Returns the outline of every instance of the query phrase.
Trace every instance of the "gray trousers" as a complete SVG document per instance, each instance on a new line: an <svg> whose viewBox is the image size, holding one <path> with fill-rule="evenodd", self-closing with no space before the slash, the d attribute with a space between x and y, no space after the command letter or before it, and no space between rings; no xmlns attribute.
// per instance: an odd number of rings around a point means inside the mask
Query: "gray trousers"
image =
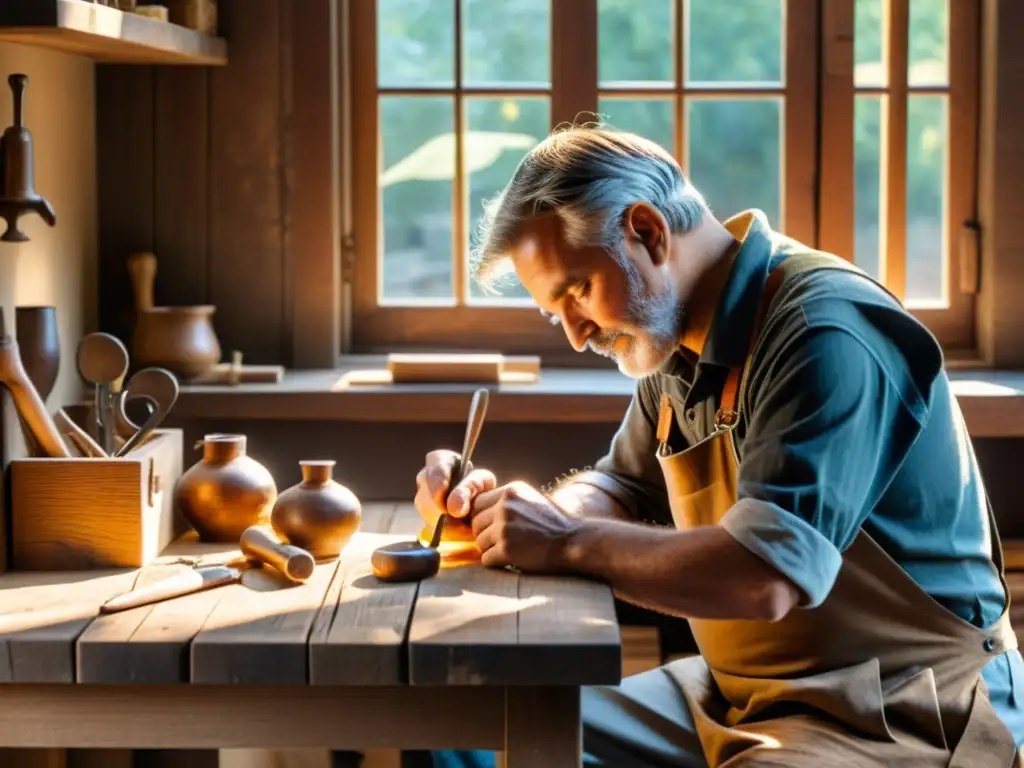
<svg viewBox="0 0 1024 768"><path fill-rule="evenodd" d="M582 694L583 740L586 766L605 768L707 768L693 720L677 680L662 667L624 679L619 686L584 688ZM672 664L684 664L685 659Z"/></svg>

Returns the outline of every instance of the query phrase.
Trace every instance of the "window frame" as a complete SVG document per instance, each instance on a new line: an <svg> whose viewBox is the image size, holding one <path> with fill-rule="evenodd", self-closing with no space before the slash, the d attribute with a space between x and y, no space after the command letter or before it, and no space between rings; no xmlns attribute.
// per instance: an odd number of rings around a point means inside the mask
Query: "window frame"
<svg viewBox="0 0 1024 768"><path fill-rule="evenodd" d="M854 29L856 0L833 0L825 4L822 18L823 50L818 248L853 259L855 236L854 116L857 94L885 95L882 112L882 137L880 227L883 237L880 249L880 269L887 288L903 301L906 281L907 94L946 94L946 198L945 203L948 304L947 308L907 307L911 314L931 330L952 359L973 360L977 351L978 250L973 227L977 217L978 172L977 168L980 70L979 48L981 3L971 0L947 0L948 68L947 86L908 86L909 14L910 0L883 0L883 53L888 82L883 88L855 85Z"/></svg>
<svg viewBox="0 0 1024 768"><path fill-rule="evenodd" d="M348 3L348 69L349 137L352 148L349 204L352 225L345 293L350 308L346 352L377 353L432 349L482 351L540 355L545 364L604 368L613 363L597 356L574 354L560 327L551 325L533 306L414 306L377 305L378 260L381 239L379 167L376 0ZM852 259L854 222L853 25L855 0L785 0L783 7L784 40L783 87L759 91L783 95L780 156L782 231L799 241ZM912 309L949 350L969 352L975 348L975 296L958 289L971 283L960 235L962 222L973 221L977 195L976 167L979 3L949 0L949 69L947 145L947 234L950 309ZM573 121L578 115L597 112L599 95L615 92L598 86L598 0L551 0L551 126ZM892 74L907 54L908 0L885 0L896 23L889 26L890 103L899 101L901 81ZM688 89L678 80L685 51L674 50L675 88L660 92L676 99L676 146L684 148L679 159L685 173L684 117L687 93L715 94L715 88ZM888 178L888 226L894 232L905 213L905 168ZM676 40L685 43L683 0L675 0ZM887 145L898 153L900 109ZM758 93L758 89L723 87L723 94ZM906 100L902 101L902 145L905 158ZM898 280L899 268L890 266L890 274ZM456 193L454 206L465 205Z"/></svg>

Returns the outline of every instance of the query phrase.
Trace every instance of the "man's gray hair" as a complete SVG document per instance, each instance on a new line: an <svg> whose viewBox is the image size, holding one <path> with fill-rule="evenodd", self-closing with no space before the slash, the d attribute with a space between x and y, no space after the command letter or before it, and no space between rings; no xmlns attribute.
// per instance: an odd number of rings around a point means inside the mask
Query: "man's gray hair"
<svg viewBox="0 0 1024 768"><path fill-rule="evenodd" d="M509 250L519 236L524 222L539 214L553 211L563 223L565 240L573 247L602 247L617 259L622 255L622 218L627 209L636 202L646 202L661 212L673 232L684 232L699 224L708 208L701 194L690 184L671 155L655 143L634 134L592 125L557 129L524 157L507 186L496 198L488 202L478 230L472 268L475 279L488 289L498 276L509 271Z"/></svg>

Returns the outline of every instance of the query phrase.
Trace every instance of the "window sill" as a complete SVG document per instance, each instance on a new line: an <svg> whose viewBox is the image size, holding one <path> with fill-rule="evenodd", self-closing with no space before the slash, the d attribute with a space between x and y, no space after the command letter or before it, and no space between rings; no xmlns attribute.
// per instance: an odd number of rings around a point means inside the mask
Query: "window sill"
<svg viewBox="0 0 1024 768"><path fill-rule="evenodd" d="M173 412L174 419L228 419L414 422L463 422L474 384L363 385L338 389L339 378L350 369L384 368L384 357L345 358L336 370L288 371L280 384L245 384L237 386L183 386ZM532 384L504 384L493 387L487 417L491 422L580 423L619 423L632 395L633 382L616 370L543 368L539 382ZM949 375L972 437L1024 437L1024 371L998 371L950 366Z"/></svg>

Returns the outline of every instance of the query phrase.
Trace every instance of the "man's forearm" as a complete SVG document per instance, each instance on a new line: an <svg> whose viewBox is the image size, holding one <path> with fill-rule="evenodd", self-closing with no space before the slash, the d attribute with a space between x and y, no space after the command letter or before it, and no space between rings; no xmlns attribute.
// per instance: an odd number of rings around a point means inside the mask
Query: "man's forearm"
<svg viewBox="0 0 1024 768"><path fill-rule="evenodd" d="M630 515L623 505L610 494L590 484L578 482L564 485L554 490L548 498L568 515L575 518L606 519L625 521L631 520Z"/></svg>
<svg viewBox="0 0 1024 768"><path fill-rule="evenodd" d="M564 567L568 570L598 578L608 583L620 597L648 608L688 618L723 619L779 619L799 602L799 592L784 576L741 545L724 529L718 526L709 526L687 531L680 531L605 519L581 519L576 530L567 540L562 559Z"/></svg>

